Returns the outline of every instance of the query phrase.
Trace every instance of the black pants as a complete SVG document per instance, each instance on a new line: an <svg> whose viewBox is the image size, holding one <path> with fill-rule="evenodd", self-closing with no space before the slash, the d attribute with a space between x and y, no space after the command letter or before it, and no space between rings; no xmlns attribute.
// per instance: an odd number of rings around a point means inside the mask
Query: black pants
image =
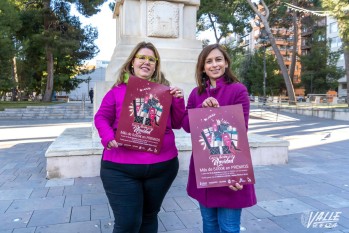
<svg viewBox="0 0 349 233"><path fill-rule="evenodd" d="M178 158L176 157L168 161L149 165L135 164L119 164L102 161L100 174L106 194L114 214L115 221L113 233L158 233L158 219L157 215L160 210L162 202L165 196L177 174L179 166Z"/></svg>

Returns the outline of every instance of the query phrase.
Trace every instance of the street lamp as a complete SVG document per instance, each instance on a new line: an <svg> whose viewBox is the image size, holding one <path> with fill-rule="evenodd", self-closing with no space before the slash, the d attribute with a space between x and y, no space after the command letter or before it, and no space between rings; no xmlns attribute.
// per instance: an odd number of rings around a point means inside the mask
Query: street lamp
<svg viewBox="0 0 349 233"><path fill-rule="evenodd" d="M263 94L264 104L266 101L266 81L267 77L266 64L266 48L268 44L269 38L265 29L263 29L265 28L261 29L259 37L259 42L262 44L264 53L263 56Z"/></svg>
<svg viewBox="0 0 349 233"><path fill-rule="evenodd" d="M264 49L263 65L263 74L264 72L263 79L263 95L265 100L266 96L266 80L267 76L266 65L266 46L264 46L264 47L263 51Z"/></svg>

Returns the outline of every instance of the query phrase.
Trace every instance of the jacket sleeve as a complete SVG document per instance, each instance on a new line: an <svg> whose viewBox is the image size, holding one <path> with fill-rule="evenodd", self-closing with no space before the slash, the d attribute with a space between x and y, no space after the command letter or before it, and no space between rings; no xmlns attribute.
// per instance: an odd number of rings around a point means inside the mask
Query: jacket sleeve
<svg viewBox="0 0 349 233"><path fill-rule="evenodd" d="M188 101L184 115L182 123L182 128L188 133L190 133L190 128L189 121L188 110L191 109L196 108L200 108L202 107L202 103L196 103L197 101L196 102L197 89L195 88L191 93L188 99Z"/></svg>
<svg viewBox="0 0 349 233"><path fill-rule="evenodd" d="M95 115L94 120L95 125L98 131L103 146L106 147L110 141L114 139L114 132L113 127L112 127L116 117L116 108L115 103L116 105L114 94L112 90L110 90L104 97L101 104L99 109Z"/></svg>
<svg viewBox="0 0 349 233"><path fill-rule="evenodd" d="M182 122L185 111L185 103L184 98L180 98L172 97L171 114L171 125L173 129L180 129L182 125Z"/></svg>
<svg viewBox="0 0 349 233"><path fill-rule="evenodd" d="M238 93L237 94L235 104L242 104L243 111L245 122L246 131L248 128L249 116L250 108L250 104L249 95L246 87L242 84L240 84L241 86Z"/></svg>

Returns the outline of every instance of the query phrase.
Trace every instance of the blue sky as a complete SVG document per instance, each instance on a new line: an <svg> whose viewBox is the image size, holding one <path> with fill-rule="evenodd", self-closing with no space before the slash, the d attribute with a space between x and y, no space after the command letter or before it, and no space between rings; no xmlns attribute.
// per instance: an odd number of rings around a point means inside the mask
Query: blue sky
<svg viewBox="0 0 349 233"><path fill-rule="evenodd" d="M79 15L81 23L84 25L88 25L90 24L98 29L98 38L94 43L99 47L100 51L98 55L90 61L93 63L97 60L110 60L113 53L115 47L116 33L116 22L113 18L113 13L110 9L107 2L102 5L101 10L99 13L89 18L82 16L72 7L72 14Z"/></svg>

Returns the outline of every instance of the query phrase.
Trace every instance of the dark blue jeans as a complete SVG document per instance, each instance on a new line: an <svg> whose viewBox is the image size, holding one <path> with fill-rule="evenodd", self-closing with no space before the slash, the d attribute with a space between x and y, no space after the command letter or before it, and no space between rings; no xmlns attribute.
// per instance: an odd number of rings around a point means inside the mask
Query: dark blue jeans
<svg viewBox="0 0 349 233"><path fill-rule="evenodd" d="M240 233L240 229L241 215L242 209L219 208L208 208L200 204L200 209L202 217L203 223L203 233Z"/></svg>
<svg viewBox="0 0 349 233"><path fill-rule="evenodd" d="M158 219L157 215L160 210L162 202L165 196L177 174L179 166L178 158L159 163L146 165L140 164L118 164L106 161L102 161L100 174L104 188L114 215L115 220L113 233L158 233Z"/></svg>

